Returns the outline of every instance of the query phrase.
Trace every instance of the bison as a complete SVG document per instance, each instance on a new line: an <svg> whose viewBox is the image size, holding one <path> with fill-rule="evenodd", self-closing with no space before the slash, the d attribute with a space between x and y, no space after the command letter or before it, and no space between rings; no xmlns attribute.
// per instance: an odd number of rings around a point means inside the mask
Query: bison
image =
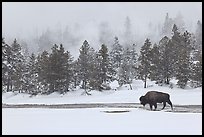
<svg viewBox="0 0 204 137"><path fill-rule="evenodd" d="M164 109L166 105L166 102L170 105L172 110L173 110L172 102L170 100L170 95L166 93L155 91L150 91L146 93L145 96L141 96L139 99L141 104L144 106L147 104L151 105L150 106L151 111L152 109L153 104L155 108L154 110L156 110L157 106L157 103L163 103L163 108L161 109Z"/></svg>

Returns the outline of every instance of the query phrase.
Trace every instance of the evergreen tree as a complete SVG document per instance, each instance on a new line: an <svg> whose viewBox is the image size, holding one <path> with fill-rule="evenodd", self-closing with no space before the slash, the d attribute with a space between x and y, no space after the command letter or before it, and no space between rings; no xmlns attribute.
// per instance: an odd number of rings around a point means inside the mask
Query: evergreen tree
<svg viewBox="0 0 204 137"><path fill-rule="evenodd" d="M172 55L173 51L172 44L170 39L166 36L164 37L159 41L159 45L158 45L159 47L160 57L161 55L160 60L160 64L161 74L160 72L161 77L158 79L161 79L160 83L162 84L163 83L169 84L170 80L173 76L174 68L174 60L172 59L173 53Z"/></svg>
<svg viewBox="0 0 204 137"><path fill-rule="evenodd" d="M101 59L100 66L100 71L99 73L102 81L100 82L105 83L108 81L108 74L107 76L108 70L109 60L108 49L106 45L102 44L101 48L98 53L99 58Z"/></svg>
<svg viewBox="0 0 204 137"><path fill-rule="evenodd" d="M131 84L134 77L133 68L133 61L132 57L133 58L130 48L126 47L128 48L125 48L123 55L123 57L121 65L119 69L119 80L118 82L121 87L124 84L128 84L130 85L130 89L132 89Z"/></svg>
<svg viewBox="0 0 204 137"><path fill-rule="evenodd" d="M144 45L142 46L140 51L140 55L138 59L138 60L140 63L138 70L139 70L139 77L145 82L144 84L144 88L148 87L147 86L146 83L148 76L149 78L150 72L150 67L151 63L150 65L151 61L150 63L151 59L150 57L151 51L151 43L149 39L147 38L145 41Z"/></svg>
<svg viewBox="0 0 204 137"><path fill-rule="evenodd" d="M73 87L72 84L74 81L74 72L76 72L74 69L73 58L69 51L68 51L64 53L63 59L65 62L64 69L66 78L64 79L66 79L65 84L66 86L65 91L70 91L68 90L74 87L76 86L74 85Z"/></svg>
<svg viewBox="0 0 204 137"><path fill-rule="evenodd" d="M72 71L71 67L72 63L72 58L69 52L65 52L64 48L62 44L61 43L59 48L56 44L55 44L52 49L52 51L49 57L49 64L50 72L48 76L49 76L49 81L48 81L50 84L49 88L50 92L57 91L58 91L61 93L68 91L70 84L72 80Z"/></svg>
<svg viewBox="0 0 204 137"><path fill-rule="evenodd" d="M17 41L16 38L11 46L12 55L11 60L12 60L11 63L12 70L11 71L12 86L15 88L12 90L18 90L20 92L22 90L23 76L23 70L25 66L24 62L25 62L24 56L22 55L20 43L19 45Z"/></svg>
<svg viewBox="0 0 204 137"><path fill-rule="evenodd" d="M154 44L153 48L151 50L151 55L150 53L151 59L151 68L150 68L151 70L150 75L150 79L157 82L158 83L162 81L161 68L162 67L161 64L161 54L159 50L159 48L157 44Z"/></svg>
<svg viewBox="0 0 204 137"><path fill-rule="evenodd" d="M39 92L37 90L38 82L38 78L37 67L36 62L37 64L37 59L34 53L32 53L30 57L29 55L29 60L27 62L24 73L23 78L24 82L23 80L23 91L24 89L26 93L31 93L29 94L35 95Z"/></svg>
<svg viewBox="0 0 204 137"><path fill-rule="evenodd" d="M73 73L73 87L75 88L80 85L80 70L78 60L75 60L72 65Z"/></svg>
<svg viewBox="0 0 204 137"><path fill-rule="evenodd" d="M170 42L170 45L172 49L171 52L171 58L173 65L172 63L174 70L174 74L173 74L175 77L178 70L179 62L180 50L182 50L183 46L182 48L183 42L183 38L179 31L178 30L177 26L174 24L173 29L172 28L173 35Z"/></svg>
<svg viewBox="0 0 204 137"><path fill-rule="evenodd" d="M190 66L191 70L190 72L191 86L194 87L201 87L202 85L202 53L201 51L197 51L196 54L196 58L193 59L195 60L191 60L191 64Z"/></svg>
<svg viewBox="0 0 204 137"><path fill-rule="evenodd" d="M112 66L112 70L111 72L112 76L112 80L117 80L119 79L119 75L118 72L119 74L119 69L122 62L122 58L123 50L124 50L122 46L121 46L119 42L118 37L115 37L114 43L112 47L112 50L110 52L110 63Z"/></svg>
<svg viewBox="0 0 204 137"><path fill-rule="evenodd" d="M112 49L110 53L110 58L114 69L118 69L120 67L122 60L123 47L120 45L118 37L115 37L114 43L112 47Z"/></svg>
<svg viewBox="0 0 204 137"><path fill-rule="evenodd" d="M89 45L89 43L85 40L83 43L83 44L80 49L80 54L78 60L80 71L80 78L82 82L82 87L85 91L84 93L88 95L90 95L90 92L89 94L87 90L88 88L88 83L90 79L90 74L92 73L90 67L91 69L91 65L94 65L91 62L93 58L91 55L91 49L93 52L93 50Z"/></svg>
<svg viewBox="0 0 204 137"><path fill-rule="evenodd" d="M49 79L50 72L49 63L49 54L46 50L41 53L43 54L38 55L37 60L37 64L38 80L39 84L38 89L39 92L43 94L48 93L49 89L49 81L48 83Z"/></svg>
<svg viewBox="0 0 204 137"><path fill-rule="evenodd" d="M11 88L12 88L11 74L12 70L12 53L11 46L10 46L7 44L6 43L4 40L4 38L2 38L2 92L4 91L8 92L12 90Z"/></svg>
<svg viewBox="0 0 204 137"><path fill-rule="evenodd" d="M101 67L102 67L102 60L103 60L101 56L100 57L100 53L98 53L93 49L91 48L89 56L90 60L89 61L89 72L87 73L90 73L88 79L88 85L89 89L97 90L101 91L102 90L102 86L104 75L103 75L104 73Z"/></svg>
<svg viewBox="0 0 204 137"><path fill-rule="evenodd" d="M136 44L133 44L130 48L130 52L132 63L132 69L131 67L132 71L131 69L133 77L133 78L137 79L138 77L138 63L139 65L138 60L138 55L136 49Z"/></svg>
<svg viewBox="0 0 204 137"><path fill-rule="evenodd" d="M180 50L178 55L178 59L176 75L176 79L178 79L177 85L182 88L186 88L185 87L188 81L190 76L189 77L190 71L190 53L192 48L191 47L190 37L191 37L190 33L186 31L182 36L183 37L182 42L180 45Z"/></svg>

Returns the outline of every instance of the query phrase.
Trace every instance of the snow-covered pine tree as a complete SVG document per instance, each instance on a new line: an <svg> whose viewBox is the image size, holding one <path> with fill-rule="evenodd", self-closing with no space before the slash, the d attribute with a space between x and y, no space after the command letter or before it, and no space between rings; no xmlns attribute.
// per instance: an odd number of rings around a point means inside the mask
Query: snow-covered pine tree
<svg viewBox="0 0 204 137"><path fill-rule="evenodd" d="M151 65L150 78L152 81L156 81L156 83L160 83L162 80L161 66L162 68L161 63L161 53L160 53L158 45L156 43L152 46L154 47L151 49L151 55L150 53L151 59Z"/></svg>
<svg viewBox="0 0 204 137"><path fill-rule="evenodd" d="M140 54L138 60L140 63L139 68L138 66L139 74L139 78L141 78L144 82L144 88L148 87L147 86L146 82L148 77L149 77L150 73L151 59L151 45L152 45L150 41L151 40L147 38L145 41L144 45L141 47Z"/></svg>
<svg viewBox="0 0 204 137"><path fill-rule="evenodd" d="M114 45L113 43L112 48L110 52L110 63L112 66L112 70L111 72L112 76L112 80L118 80L119 76L118 78L119 68L122 62L122 55L124 50L122 46L123 45L120 45L118 37L115 37L114 41Z"/></svg>
<svg viewBox="0 0 204 137"><path fill-rule="evenodd" d="M202 51L197 51L195 55L193 56L197 56L192 60L191 61L190 69L191 68L190 74L191 84L192 87L201 87L202 85Z"/></svg>
<svg viewBox="0 0 204 137"><path fill-rule="evenodd" d="M122 58L122 62L119 69L119 75L118 73L119 78L118 82L121 87L124 84L129 84L130 86L131 91L132 89L132 88L131 84L134 77L133 70L133 62L132 55L131 51L129 47L126 47L123 54Z"/></svg>
<svg viewBox="0 0 204 137"><path fill-rule="evenodd" d="M91 72L91 70L94 70L90 68L93 66L93 65L91 61L93 61L93 54L91 56L91 52L92 54L93 52L93 48L90 47L88 42L86 41L88 40L85 40L79 51L80 51L80 54L78 59L78 63L80 70L79 76L82 82L82 88L86 91L84 92L86 95L90 95L90 93L88 93L88 84L90 83L88 83L90 79L90 74L94 72Z"/></svg>
<svg viewBox="0 0 204 137"><path fill-rule="evenodd" d="M68 91L74 87L72 83L74 82L74 74L75 70L73 62L73 58L69 51L65 51L62 57L62 58L65 62L65 64L63 66L65 72L66 78L65 87L67 88L64 88L64 92Z"/></svg>
<svg viewBox="0 0 204 137"><path fill-rule="evenodd" d="M182 36L183 39L180 40L182 40L179 48L180 50L179 49L178 59L176 75L176 79L178 79L177 85L181 88L185 88L186 85L189 80L190 76L189 73L190 75L190 54L192 49L191 44L191 40L190 42L191 38L190 40L191 34L189 32L185 31Z"/></svg>
<svg viewBox="0 0 204 137"><path fill-rule="evenodd" d="M38 92L37 88L38 86L38 79L37 66L36 62L37 64L37 59L34 53L33 53L29 56L29 60L27 62L26 60L26 65L24 70L23 81L23 90L27 93L31 93L29 94L36 95Z"/></svg>
<svg viewBox="0 0 204 137"><path fill-rule="evenodd" d="M112 45L112 50L110 52L110 59L112 63L114 69L118 69L120 67L122 60L123 47L120 45L118 37L115 37L113 47Z"/></svg>
<svg viewBox="0 0 204 137"><path fill-rule="evenodd" d="M136 44L132 44L132 46L130 46L130 51L132 63L132 69L131 67L132 70L132 74L134 79L138 79L138 63L139 65L138 60L138 54L136 50Z"/></svg>
<svg viewBox="0 0 204 137"><path fill-rule="evenodd" d="M102 90L101 86L103 81L102 78L103 78L103 74L101 66L102 62L102 58L99 53L92 48L91 49L89 53L89 70L88 74L89 72L88 83L88 88L91 90L97 90L101 91Z"/></svg>
<svg viewBox="0 0 204 137"><path fill-rule="evenodd" d="M11 46L9 46L5 41L3 37L2 40L2 92L4 91L8 92L12 90L11 75L12 70L11 61L12 61L11 59L12 55Z"/></svg>
<svg viewBox="0 0 204 137"><path fill-rule="evenodd" d="M173 72L174 72L173 76L176 76L176 74L178 70L179 62L178 62L180 54L180 50L182 50L183 38L178 29L175 23L172 30L173 34L170 42L171 49L172 47L171 54L171 59L173 64L172 64L174 69Z"/></svg>
<svg viewBox="0 0 204 137"><path fill-rule="evenodd" d="M159 43L158 47L159 45L160 59L160 68L161 74L160 72L161 77L158 79L161 79L160 84L165 83L165 84L169 84L170 80L173 76L174 69L174 65L173 65L174 63L172 59L172 55L173 51L170 39L166 36L164 36L159 42Z"/></svg>
<svg viewBox="0 0 204 137"><path fill-rule="evenodd" d="M49 57L49 67L50 69L48 83L49 81L50 86L49 88L50 92L57 91L61 93L68 91L70 83L71 83L73 74L72 71L71 67L72 63L72 58L70 54L70 53L65 51L63 46L61 43L60 46L59 46L55 44L52 48L52 51Z"/></svg>
<svg viewBox="0 0 204 137"><path fill-rule="evenodd" d="M99 73L102 81L101 82L105 84L106 84L106 83L108 80L109 79L107 74L108 72L109 59L108 50L107 46L104 44L102 44L101 48L98 53L99 58L101 59L101 62L99 62L100 64L100 71Z"/></svg>
<svg viewBox="0 0 204 137"><path fill-rule="evenodd" d="M73 61L72 67L73 73L73 87L75 88L80 85L80 77L79 73L80 75L80 70L78 62L78 60L74 60L76 61Z"/></svg>
<svg viewBox="0 0 204 137"><path fill-rule="evenodd" d="M12 70L11 71L11 76L13 88L13 90L21 92L22 91L23 75L23 70L25 66L24 61L25 63L25 60L21 50L21 46L17 41L16 39L15 39L11 46L12 55L11 60L12 60L11 63Z"/></svg>
<svg viewBox="0 0 204 137"><path fill-rule="evenodd" d="M39 87L38 85L38 90L41 94L45 94L48 93L49 89L49 81L48 83L50 70L49 65L49 54L46 50L44 51L40 54L37 57L37 65L38 79Z"/></svg>

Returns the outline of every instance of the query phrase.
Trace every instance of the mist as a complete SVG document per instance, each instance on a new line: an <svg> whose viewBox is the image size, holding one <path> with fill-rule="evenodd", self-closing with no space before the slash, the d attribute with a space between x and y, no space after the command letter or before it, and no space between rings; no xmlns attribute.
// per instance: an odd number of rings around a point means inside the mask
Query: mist
<svg viewBox="0 0 204 137"><path fill-rule="evenodd" d="M185 24L185 29L194 32L197 21L202 19L202 2L129 2L55 2L2 2L2 35L7 43L11 44L16 37L21 42L26 42L30 52L38 52L38 46L34 41L43 35L49 32L52 42L58 44L62 43L67 50L76 58L79 53L78 49L80 48L84 40L87 40L91 46L97 49L104 43L110 46L113 41L115 36L117 36L122 44L126 44L127 38L125 34L126 28L126 21L128 17L132 35L131 42L140 45L143 43L146 37L150 37L152 42L156 42L160 39L159 34L159 30L162 26L164 22L167 12L171 18L175 18L180 14ZM67 38L56 37L56 34L66 34Z"/></svg>

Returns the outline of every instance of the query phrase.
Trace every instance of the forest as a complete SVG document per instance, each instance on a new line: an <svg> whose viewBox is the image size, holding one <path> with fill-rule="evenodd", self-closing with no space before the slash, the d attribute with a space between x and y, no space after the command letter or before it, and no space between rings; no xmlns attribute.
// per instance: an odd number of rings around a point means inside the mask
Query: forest
<svg viewBox="0 0 204 137"><path fill-rule="evenodd" d="M136 42L134 43L124 45L120 43L120 39L116 36L113 37L113 43L112 45L104 43L98 46L101 48L97 50L90 46L88 39L83 42L79 50L79 57L74 59L70 51L66 50L63 44L52 44L44 42L38 43L41 47L40 52L36 53L29 53L15 38L12 44L6 43L6 38L2 37L2 92L18 91L34 95L41 94L48 94L55 92L65 93L77 87L78 86L83 89L85 94L89 95L89 90L96 90L101 91L106 90L110 90L110 83L116 80L120 86L127 84L131 85L133 79L139 79L144 81L144 88L148 88L146 84L147 79L154 81L159 85L168 85L171 89L171 79L175 78L177 81L177 86L184 89L188 83L193 87L202 87L202 23L198 20L195 32L190 32L176 24L167 14L162 30L162 36L159 42L152 42L150 38L146 38L139 51ZM127 42L129 36L130 30L126 34ZM43 47L52 47L49 49L43 49ZM127 29L128 27L128 17L127 19ZM41 41L46 40L42 38Z"/></svg>

